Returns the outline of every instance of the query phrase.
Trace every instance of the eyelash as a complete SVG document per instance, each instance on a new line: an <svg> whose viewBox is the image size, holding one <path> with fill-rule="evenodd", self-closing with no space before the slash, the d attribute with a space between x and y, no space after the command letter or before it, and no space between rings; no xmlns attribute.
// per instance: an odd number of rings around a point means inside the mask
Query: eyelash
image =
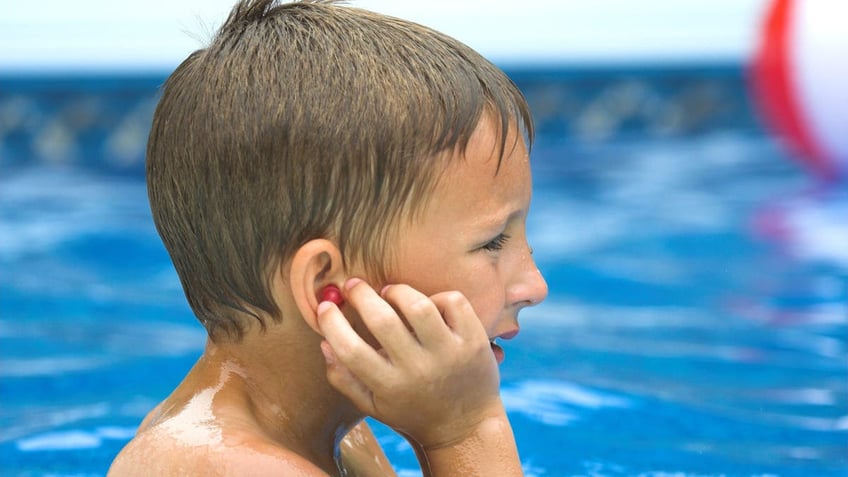
<svg viewBox="0 0 848 477"><path fill-rule="evenodd" d="M483 245L482 249L489 251L500 251L506 243L510 237L504 233L500 234L489 242Z"/></svg>

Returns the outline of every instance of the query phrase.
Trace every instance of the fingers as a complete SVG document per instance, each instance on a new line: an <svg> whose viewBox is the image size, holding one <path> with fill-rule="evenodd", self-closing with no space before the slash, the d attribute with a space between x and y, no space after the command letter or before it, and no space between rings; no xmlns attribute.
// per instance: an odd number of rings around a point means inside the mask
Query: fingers
<svg viewBox="0 0 848 477"><path fill-rule="evenodd" d="M451 331L445 323L439 310L429 297L407 285L391 285L384 288L382 292L383 298L397 308L412 328L418 341L425 346L436 344L452 337Z"/></svg>
<svg viewBox="0 0 848 477"><path fill-rule="evenodd" d="M391 371L390 363L356 333L336 305L329 302L322 302L318 308L318 327L331 348L326 350L326 345L321 346L330 367L341 365L346 369L337 372L353 373L367 387L372 388L387 376ZM349 379L343 376L336 376L336 379Z"/></svg>
<svg viewBox="0 0 848 477"><path fill-rule="evenodd" d="M389 359L393 361L402 356L411 356L415 358L415 351L419 346L417 341L407 328L395 309L388 303L372 288L366 283L359 279L349 279L345 286L348 303L356 309L365 325L388 355Z"/></svg>
<svg viewBox="0 0 848 477"><path fill-rule="evenodd" d="M367 414L373 414L375 410L373 399L373 395L366 385L351 372L349 368L339 361L333 350L331 345L326 341L322 341L320 347L327 363L327 376L328 380L332 386L348 398L361 411Z"/></svg>
<svg viewBox="0 0 848 477"><path fill-rule="evenodd" d="M328 302L320 303L318 310L318 325L327 342L325 354L341 364L336 370L328 365L328 375L339 389L350 389L351 399L364 405L369 392L394 381L401 371L423 366L424 362L435 357L447 358L456 345L475 343L488 350L488 338L486 332L468 300L460 292L444 292L429 297L407 285L391 285L383 289L382 296L361 279L350 279L344 286L347 303L355 309L377 343L365 341L352 327L336 305Z"/></svg>
<svg viewBox="0 0 848 477"><path fill-rule="evenodd" d="M452 291L435 294L430 299L444 320L448 327L452 329L454 333L465 339L484 339L488 342L488 337L484 328L467 298L459 292Z"/></svg>
<svg viewBox="0 0 848 477"><path fill-rule="evenodd" d="M445 292L428 297L406 285L391 285L378 293L361 279L350 279L345 286L346 305L355 310L370 333L359 336L337 306L329 302L322 302L318 308L318 326L326 341L320 344L327 361L327 377L329 382L363 412L412 437L425 445L454 442L479 424L495 403L499 403L498 390L499 375L496 362L484 329L468 300L459 292Z"/></svg>
<svg viewBox="0 0 848 477"><path fill-rule="evenodd" d="M429 346L437 344L455 335L464 338L486 338L486 332L467 298L459 292L444 292L429 297L407 285L400 284L387 286L379 294L361 279L349 279L345 286L347 300L358 312L366 326L392 360L402 355L414 355L418 344ZM405 323L409 324L412 334L405 324Z"/></svg>

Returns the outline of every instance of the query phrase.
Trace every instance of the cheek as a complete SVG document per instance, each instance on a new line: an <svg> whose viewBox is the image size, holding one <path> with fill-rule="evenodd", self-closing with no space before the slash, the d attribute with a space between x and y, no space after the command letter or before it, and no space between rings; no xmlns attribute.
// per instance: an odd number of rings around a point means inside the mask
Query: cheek
<svg viewBox="0 0 848 477"><path fill-rule="evenodd" d="M457 280L454 286L467 297L485 328L489 331L496 323L503 309L505 301L505 292L496 269L489 264L484 266L476 267L461 280Z"/></svg>
<svg viewBox="0 0 848 477"><path fill-rule="evenodd" d="M430 295L451 290L457 290L464 294L471 304L485 328L491 332L502 312L505 301L505 288L498 269L488 258L480 255L442 255L438 253L428 254L420 253L407 255L401 260L398 272L389 278L390 283L405 283L415 288L426 295ZM449 246L445 248L435 250L449 250Z"/></svg>
<svg viewBox="0 0 848 477"><path fill-rule="evenodd" d="M487 291L476 295L468 296L469 299L482 324L487 331L491 332L496 324L503 308L503 294L493 289Z"/></svg>

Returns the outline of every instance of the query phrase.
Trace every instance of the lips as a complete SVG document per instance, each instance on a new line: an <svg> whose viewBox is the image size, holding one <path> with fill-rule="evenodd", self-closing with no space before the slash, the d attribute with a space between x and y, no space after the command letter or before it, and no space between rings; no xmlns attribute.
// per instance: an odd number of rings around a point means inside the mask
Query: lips
<svg viewBox="0 0 848 477"><path fill-rule="evenodd" d="M505 358L505 354L503 349L499 345L495 343L494 339L490 341L490 345L493 353L498 364L501 364Z"/></svg>
<svg viewBox="0 0 848 477"><path fill-rule="evenodd" d="M518 328L511 331L503 333L494 337L490 339L490 346L498 364L500 364L504 361L505 357L505 353L502 347L495 342L496 339L500 339L507 340L513 339L519 332Z"/></svg>

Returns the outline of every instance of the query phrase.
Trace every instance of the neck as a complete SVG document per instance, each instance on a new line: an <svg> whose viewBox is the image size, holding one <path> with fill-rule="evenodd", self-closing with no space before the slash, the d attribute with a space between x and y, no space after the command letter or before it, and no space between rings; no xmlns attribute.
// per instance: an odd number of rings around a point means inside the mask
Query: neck
<svg viewBox="0 0 848 477"><path fill-rule="evenodd" d="M232 418L234 422L243 423L245 419L273 441L313 462L331 475L338 473L335 460L341 439L362 418L362 414L327 382L325 362L319 348L320 336L306 326L297 326L296 320L282 320L290 325L269 323L266 333L252 328L240 343L208 343L203 356L193 371L216 380L210 387L217 388L215 410L223 419Z"/></svg>

